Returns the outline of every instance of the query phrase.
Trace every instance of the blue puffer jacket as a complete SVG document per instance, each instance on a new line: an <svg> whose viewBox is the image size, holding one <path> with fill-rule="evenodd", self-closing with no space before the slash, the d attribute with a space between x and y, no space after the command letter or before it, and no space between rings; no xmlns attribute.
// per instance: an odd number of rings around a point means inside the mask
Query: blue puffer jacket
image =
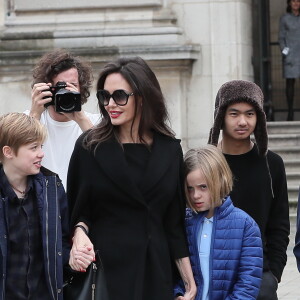
<svg viewBox="0 0 300 300"><path fill-rule="evenodd" d="M256 299L259 292L261 281L263 262L263 255L260 231L254 220L247 214L243 211L233 206L231 199L227 197L223 204L219 207L215 209L210 255L210 276L209 299L212 300L247 300ZM195 300L201 300L202 294L203 280L201 272L197 239L200 225L207 212L199 213L194 213L191 209L187 209L186 216L186 229L189 246L191 263L195 280L197 287L197 295ZM180 294L184 295L184 288L181 281L174 289L174 295Z"/></svg>
<svg viewBox="0 0 300 300"><path fill-rule="evenodd" d="M69 242L69 234L67 202L65 191L58 176L45 168L41 168L41 172L33 177L33 182L36 193L42 237L42 242L44 258L44 265L47 285L50 291L51 299L56 300L63 300L62 288L63 282L63 265L68 263L70 247ZM1 195L1 185L0 187L0 271L2 272L0 284L0 300L5 300L5 289L6 267L7 258L9 255L8 244L7 242L9 237L7 229L7 216L8 200ZM0 168L2 168L1 163Z"/></svg>

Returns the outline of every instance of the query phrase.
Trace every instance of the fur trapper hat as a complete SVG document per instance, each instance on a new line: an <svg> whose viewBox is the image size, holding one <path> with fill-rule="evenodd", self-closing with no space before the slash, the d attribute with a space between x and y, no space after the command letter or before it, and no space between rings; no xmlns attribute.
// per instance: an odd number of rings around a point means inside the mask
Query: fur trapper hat
<svg viewBox="0 0 300 300"><path fill-rule="evenodd" d="M258 149L260 155L266 155L268 147L268 137L267 132L266 117L263 108L263 94L260 88L254 83L249 81L239 80L234 80L226 83L222 85L217 94L215 104L214 119L214 123L211 129L208 143L217 146L219 137L223 124L227 107L232 104L240 102L246 102L254 106L256 110L257 116L257 123L254 131L254 135Z"/></svg>

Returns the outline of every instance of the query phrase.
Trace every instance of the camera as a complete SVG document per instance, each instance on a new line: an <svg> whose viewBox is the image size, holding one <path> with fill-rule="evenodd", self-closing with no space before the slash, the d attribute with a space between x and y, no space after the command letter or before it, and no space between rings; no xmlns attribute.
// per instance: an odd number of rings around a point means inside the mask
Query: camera
<svg viewBox="0 0 300 300"><path fill-rule="evenodd" d="M67 86L65 82L57 82L56 86L51 86L49 90L51 91L52 95L52 101L48 103L45 104L45 107L52 105L54 105L55 111L58 112L63 112L67 113L77 111L81 111L81 96L79 92L70 91L64 88ZM48 97L43 97L46 98Z"/></svg>

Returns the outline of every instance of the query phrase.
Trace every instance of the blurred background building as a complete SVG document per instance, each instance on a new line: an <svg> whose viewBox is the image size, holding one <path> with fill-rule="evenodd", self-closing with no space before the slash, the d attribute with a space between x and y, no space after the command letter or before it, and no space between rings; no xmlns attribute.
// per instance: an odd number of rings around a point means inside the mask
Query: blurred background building
<svg viewBox="0 0 300 300"><path fill-rule="evenodd" d="M234 79L242 79L254 81L262 87L266 100L266 110L269 120L285 120L286 104L284 93L284 82L281 75L281 60L277 37L279 18L285 11L286 1L280 0L265 1L261 0L213 0L209 1L199 0L87 0L44 1L38 0L0 0L0 112L23 111L31 106L31 71L37 59L44 53L55 48L66 48L89 60L92 64L96 80L103 64L120 56L140 56L147 60L156 73L162 86L169 108L172 127L183 142L184 147L193 147L206 142L209 130L212 124L214 99L217 91L224 82ZM98 110L94 89L85 110L93 112ZM299 109L299 82L297 84L295 107Z"/></svg>

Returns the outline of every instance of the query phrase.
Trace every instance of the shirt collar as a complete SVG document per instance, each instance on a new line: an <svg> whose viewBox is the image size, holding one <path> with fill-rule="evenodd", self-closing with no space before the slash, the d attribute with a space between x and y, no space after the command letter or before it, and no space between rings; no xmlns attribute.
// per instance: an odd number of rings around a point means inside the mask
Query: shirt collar
<svg viewBox="0 0 300 300"><path fill-rule="evenodd" d="M204 221L208 221L212 223L213 223L213 219L214 217L209 218L209 219L205 217L203 219L203 223Z"/></svg>

